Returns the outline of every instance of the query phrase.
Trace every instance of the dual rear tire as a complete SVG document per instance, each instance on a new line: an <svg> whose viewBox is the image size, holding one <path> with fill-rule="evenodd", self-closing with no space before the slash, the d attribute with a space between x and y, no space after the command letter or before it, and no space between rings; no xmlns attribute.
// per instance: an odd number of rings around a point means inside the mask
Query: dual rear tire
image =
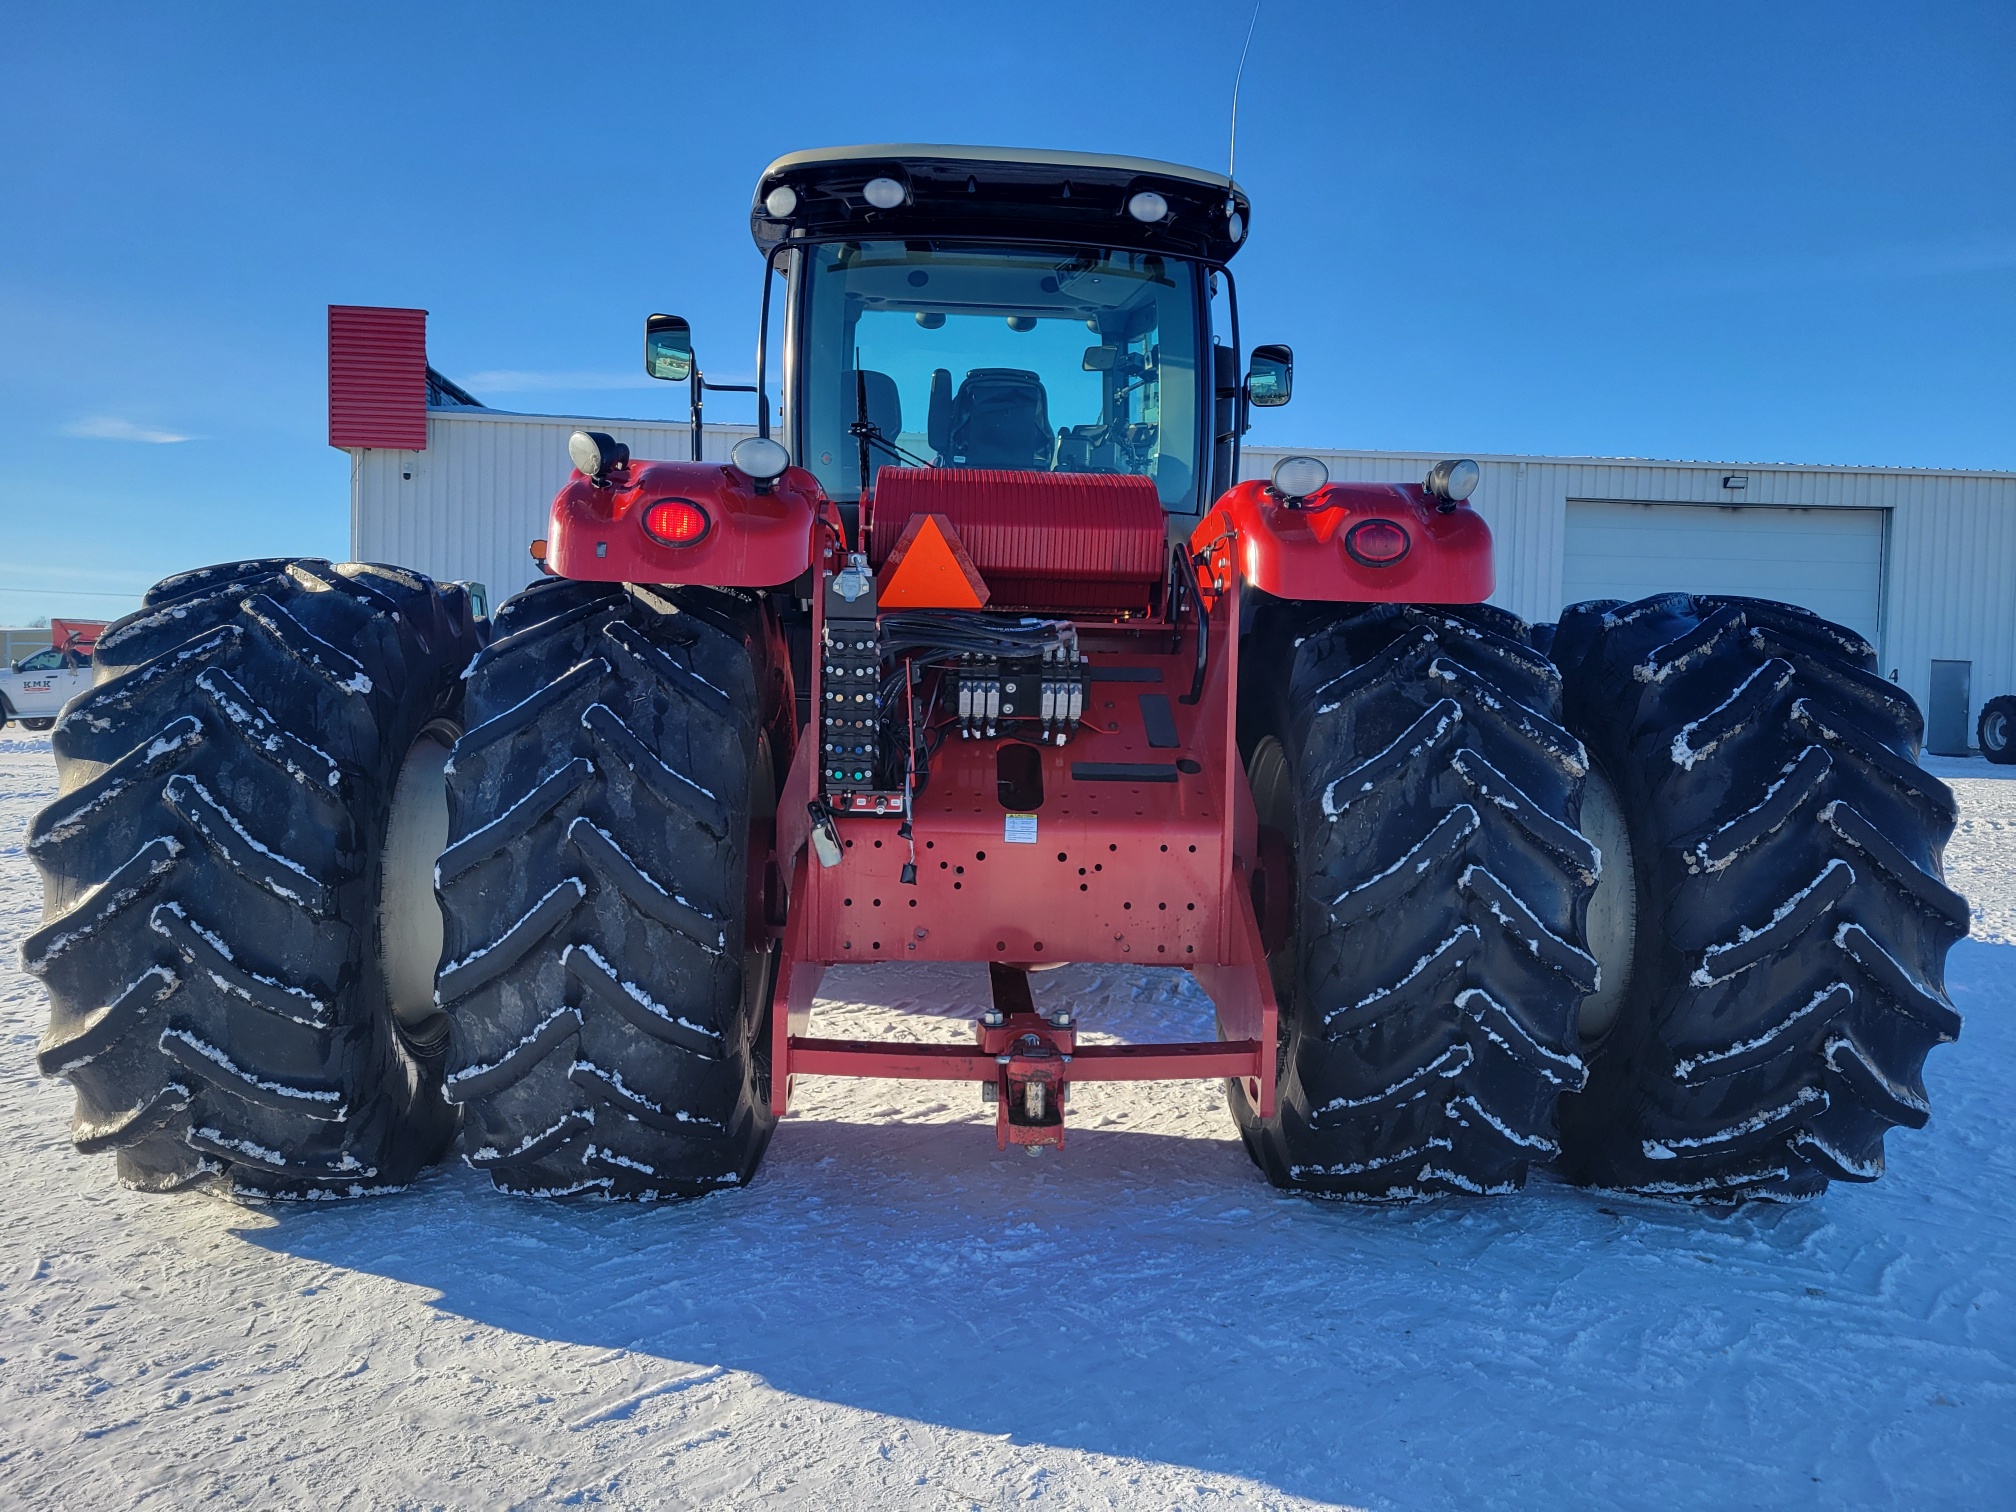
<svg viewBox="0 0 2016 1512"><path fill-rule="evenodd" d="M1956 817L1951 792L1917 764L1923 721L1913 700L1879 675L1873 650L1858 634L1789 605L1752 599L1665 595L1632 603L1574 605L1562 618L1553 647L1564 674L1567 718L1616 790L1633 860L1613 881L1632 888L1636 947L1615 1001L1583 1018L1589 1086L1562 1104L1564 1167L1578 1182L1716 1202L1815 1196L1832 1180L1871 1181L1883 1171L1887 1130L1924 1125L1929 1113L1921 1072L1928 1050L1957 1036L1960 1020L1943 990L1943 958L1968 927L1967 904L1943 884L1941 854Z"/></svg>
<svg viewBox="0 0 2016 1512"><path fill-rule="evenodd" d="M1249 677L1241 722L1260 826L1287 840L1294 887L1266 889L1269 911L1292 905L1292 923L1263 918L1263 932L1282 940L1272 962L1281 1021L1277 1111L1263 1119L1234 1081L1231 1105L1249 1152L1276 1185L1358 1200L1410 1200L1446 1192L1497 1193L1521 1186L1531 1163L1556 1156L1555 1103L1584 1079L1574 1029L1579 1005L1599 976L1584 941L1584 914L1599 862L1576 825L1586 765L1579 744L1559 723L1560 681L1548 659L1531 648L1523 622L1489 606L1370 606L1347 612L1270 602L1260 610L1244 652L1249 668L1287 667L1286 677Z"/></svg>
<svg viewBox="0 0 2016 1512"><path fill-rule="evenodd" d="M73 1141L81 1152L116 1151L123 1181L150 1190L207 1182L237 1198L332 1198L395 1189L444 1153L465 1121L468 1158L507 1191L687 1196L748 1180L769 1136L768 998L775 957L747 861L774 813L779 738L759 713L789 704L788 686L758 686L782 666L762 605L745 595L550 581L512 599L484 650L466 593L390 567L279 559L228 564L166 580L97 643L97 685L68 706L54 740L61 794L31 825L27 849L45 881L45 922L22 951L52 1000L39 1066L76 1088Z"/></svg>
<svg viewBox="0 0 2016 1512"><path fill-rule="evenodd" d="M396 1188L445 1151L462 1116L470 1160L512 1192L684 1197L747 1181L771 1134L767 1027L776 961L749 855L761 853L791 735L788 678L763 606L745 594L549 581L510 601L482 654L465 594L389 567L268 559L169 578L98 641L96 686L67 708L54 740L62 793L31 825L26 849L45 880L45 922L22 951L52 998L40 1066L75 1085L77 1148L117 1151L122 1179L155 1190L208 1180L239 1196L325 1198ZM1799 1197L1881 1173L1887 1130L1925 1122L1924 1056L1959 1032L1941 972L1968 912L1940 875L1953 798L1916 764L1921 718L1854 633L1779 603L1671 595L1570 609L1543 655L1524 622L1488 606L1261 606L1248 639L1240 734L1263 833L1262 921L1282 1015L1278 1109L1263 1118L1234 1084L1232 1108L1253 1159L1279 1185L1363 1201L1508 1191L1539 1161L1588 1184L1711 1201ZM445 938L419 927L438 887Z"/></svg>
<svg viewBox="0 0 2016 1512"><path fill-rule="evenodd" d="M465 1156L507 1192L645 1198L690 1196L748 1181L773 1130L768 1071L768 1005L775 958L748 884L750 847L774 809L776 782L771 736L760 723L759 657L752 602L742 595L551 580L511 599L467 679L467 727L447 776L451 833L437 870L447 935L438 992L453 1025L445 1094L465 1111Z"/></svg>
<svg viewBox="0 0 2016 1512"><path fill-rule="evenodd" d="M1872 1180L1883 1169L1885 1132L1926 1122L1923 1059L1960 1027L1942 984L1944 954L1967 929L1967 906L1943 884L1940 855L1955 815L1950 793L1916 764L1922 721L1910 698L1880 677L1861 637L1790 605L1670 594L1634 604L1574 605L1549 641L1492 608L1263 606L1247 641L1242 740L1267 854L1270 829L1290 858L1295 905L1272 962L1282 1023L1279 1110L1263 1120L1233 1085L1232 1107L1254 1161L1279 1185L1363 1200L1511 1189L1540 1161L1585 1184L1712 1202L1811 1197L1833 1180Z"/></svg>
<svg viewBox="0 0 2016 1512"><path fill-rule="evenodd" d="M95 685L67 706L53 740L61 793L30 825L26 847L44 882L46 923L23 944L24 966L46 984L52 1009L38 1064L76 1089L72 1141L81 1152L115 1151L123 1181L153 1191L207 1181L239 1197L317 1199L397 1189L452 1142L456 1118L441 1096L447 1021L386 970L387 839L404 825L395 796L410 758L452 739L462 693L458 676L478 642L466 594L394 568L313 560L259 560L209 568L165 580L97 642Z"/></svg>

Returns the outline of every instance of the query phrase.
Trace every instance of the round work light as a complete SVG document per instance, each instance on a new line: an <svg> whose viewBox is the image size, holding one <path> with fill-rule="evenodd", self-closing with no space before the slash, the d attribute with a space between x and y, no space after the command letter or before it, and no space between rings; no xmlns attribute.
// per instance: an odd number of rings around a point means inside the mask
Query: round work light
<svg viewBox="0 0 2016 1512"><path fill-rule="evenodd" d="M1481 471L1477 463L1468 459L1439 461L1429 472L1424 484L1428 492L1452 505L1468 499L1480 480Z"/></svg>
<svg viewBox="0 0 2016 1512"><path fill-rule="evenodd" d="M606 433L577 430L570 435L568 446L569 458L580 472L591 479L601 480L609 468L626 463L630 459L627 444L617 442Z"/></svg>
<svg viewBox="0 0 2016 1512"><path fill-rule="evenodd" d="M767 214L773 219L786 219L794 213L798 205L798 195L789 185L779 185L771 190L765 198L764 207Z"/></svg>
<svg viewBox="0 0 2016 1512"><path fill-rule="evenodd" d="M1153 191L1142 191L1131 196L1127 203L1128 214L1138 221L1151 224L1164 220L1169 212L1168 203L1162 195Z"/></svg>
<svg viewBox="0 0 2016 1512"><path fill-rule="evenodd" d="M1278 461L1272 471L1271 482L1275 491L1290 501L1299 501L1320 490L1328 481L1327 465L1317 459L1305 456L1288 456Z"/></svg>
<svg viewBox="0 0 2016 1512"><path fill-rule="evenodd" d="M893 209L905 203L907 195L903 185L895 179L884 176L868 180L863 189L863 198L874 208L885 210Z"/></svg>
<svg viewBox="0 0 2016 1512"><path fill-rule="evenodd" d="M758 482L769 482L780 476L790 464L789 454L783 445L769 437L747 437L736 444L731 453L731 464L746 476Z"/></svg>

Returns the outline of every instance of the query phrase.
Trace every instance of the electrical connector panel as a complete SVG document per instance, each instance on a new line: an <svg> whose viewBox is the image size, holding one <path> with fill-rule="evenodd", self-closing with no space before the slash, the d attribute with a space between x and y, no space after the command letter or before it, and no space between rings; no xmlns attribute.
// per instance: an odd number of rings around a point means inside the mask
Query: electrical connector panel
<svg viewBox="0 0 2016 1512"><path fill-rule="evenodd" d="M825 576L820 712L822 785L828 793L873 789L880 757L880 654L877 637L874 576L864 557L856 555L839 571Z"/></svg>
<svg viewBox="0 0 2016 1512"><path fill-rule="evenodd" d="M1083 660L1069 661L1047 655L1039 657L965 657L942 668L944 684L939 704L954 716L961 739L997 737L1009 723L1038 726L1042 743L1065 744L1083 715L1090 670Z"/></svg>
<svg viewBox="0 0 2016 1512"><path fill-rule="evenodd" d="M858 554L824 580L820 713L822 790L841 812L909 815L913 795L928 782L932 753L956 729L961 739L1015 738L1062 746L1071 738L1087 708L1090 668L1071 622L977 611L912 610L876 615L876 579L865 557Z"/></svg>

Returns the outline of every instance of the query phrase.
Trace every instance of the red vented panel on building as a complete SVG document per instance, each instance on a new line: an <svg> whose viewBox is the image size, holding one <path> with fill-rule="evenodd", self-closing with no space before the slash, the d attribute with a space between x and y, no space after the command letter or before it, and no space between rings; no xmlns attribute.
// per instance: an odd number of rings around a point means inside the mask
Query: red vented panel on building
<svg viewBox="0 0 2016 1512"><path fill-rule="evenodd" d="M427 387L426 310L332 305L329 310L329 444L338 448L425 449Z"/></svg>
<svg viewBox="0 0 2016 1512"><path fill-rule="evenodd" d="M871 558L879 567L915 513L939 513L950 519L975 565L991 584L1012 579L1019 589L1045 582L1158 583L1166 569L1165 518L1153 482L1146 477L946 468L916 469L885 467L878 473L872 504ZM1075 592L1057 603L1082 601Z"/></svg>

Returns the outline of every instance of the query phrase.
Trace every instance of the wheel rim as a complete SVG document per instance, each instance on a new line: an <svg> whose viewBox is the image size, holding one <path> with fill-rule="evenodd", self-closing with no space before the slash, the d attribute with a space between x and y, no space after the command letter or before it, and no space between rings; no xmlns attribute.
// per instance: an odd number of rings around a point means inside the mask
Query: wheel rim
<svg viewBox="0 0 2016 1512"><path fill-rule="evenodd" d="M1599 988L1582 1001L1579 1023L1581 1039L1585 1045L1602 1038L1614 1026L1627 996L1634 962L1637 920L1637 877L1629 832L1616 789L1592 762L1583 791L1581 818L1583 832L1600 853L1601 871L1587 908L1587 937L1599 968Z"/></svg>
<svg viewBox="0 0 2016 1512"><path fill-rule="evenodd" d="M1296 866L1293 776L1281 740L1271 735L1258 740L1247 763L1247 776L1258 827L1274 830L1283 840L1279 850L1288 873L1287 898L1267 898L1268 905L1293 908ZM1277 1005L1276 1088L1286 1088L1291 1075L1291 1048L1296 1032L1298 942L1292 914L1279 948L1268 956L1266 962ZM1277 1154L1257 1131L1257 1105L1248 1101L1243 1080L1231 1079L1227 1083L1249 1152L1278 1185L1291 1185ZM1256 1127L1246 1127L1250 1117Z"/></svg>
<svg viewBox="0 0 2016 1512"><path fill-rule="evenodd" d="M1990 714L1983 722L1981 734L1984 749L2000 753L2007 745L2007 716L2003 713L1998 711Z"/></svg>
<svg viewBox="0 0 2016 1512"><path fill-rule="evenodd" d="M1268 916L1293 907L1294 821L1292 778L1281 741L1272 735L1257 741L1246 767L1258 828L1272 831L1281 838L1277 853L1283 864L1285 876L1270 883L1264 902ZM1280 939L1280 946L1269 954L1269 964L1276 979L1277 998L1284 992L1285 972L1292 944L1293 917L1273 923L1286 926L1267 928L1265 932Z"/></svg>
<svg viewBox="0 0 2016 1512"><path fill-rule="evenodd" d="M380 956L390 1009L402 1027L416 1032L440 1015L433 986L444 939L443 917L434 887L434 866L447 843L449 827L445 770L460 727L451 720L429 721L410 745L395 782L380 870Z"/></svg>
<svg viewBox="0 0 2016 1512"><path fill-rule="evenodd" d="M767 1116L771 1095L771 1039L777 984L775 977L781 946L765 938L752 943L745 938L743 957L743 1015L752 1035L751 1058L759 1116ZM751 773L751 819L748 864L753 867L765 864L756 852L759 844L767 845L774 836L778 799L771 745L767 731L759 733ZM745 897L745 908L760 908L766 888L752 884ZM752 934L750 922L745 919L745 937Z"/></svg>

